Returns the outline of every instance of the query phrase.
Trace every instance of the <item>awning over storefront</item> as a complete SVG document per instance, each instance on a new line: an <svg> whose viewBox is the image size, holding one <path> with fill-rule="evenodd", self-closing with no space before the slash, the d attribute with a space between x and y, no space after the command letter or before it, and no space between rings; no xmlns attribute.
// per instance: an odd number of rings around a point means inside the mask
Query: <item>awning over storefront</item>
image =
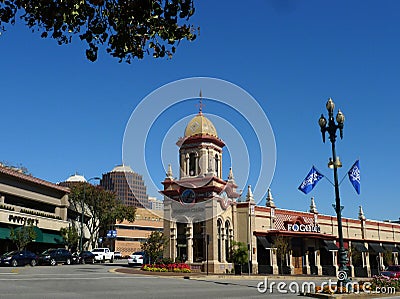
<svg viewBox="0 0 400 299"><path fill-rule="evenodd" d="M263 236L257 236L257 240L259 240L262 245L265 249L269 249L272 248L272 244L268 241L267 237Z"/></svg>
<svg viewBox="0 0 400 299"><path fill-rule="evenodd" d="M385 251L384 250L383 247L379 244L375 243L368 243L368 244L369 249L373 249L371 250L377 253L381 253Z"/></svg>
<svg viewBox="0 0 400 299"><path fill-rule="evenodd" d="M6 227L0 227L0 239L9 239L10 235L10 229Z"/></svg>
<svg viewBox="0 0 400 299"><path fill-rule="evenodd" d="M354 248L359 252L368 252L368 250L363 243L357 242L353 242L351 243Z"/></svg>
<svg viewBox="0 0 400 299"><path fill-rule="evenodd" d="M36 236L33 242L39 243L60 244L64 244L64 241L62 237L58 234L44 232L39 228L35 226L33 226L33 230L34 230ZM0 239L4 239L9 238L10 234L10 229L8 228L0 228ZM16 228L15 229L15 230L19 230L23 227L21 226ZM7 237L3 238L3 233Z"/></svg>
<svg viewBox="0 0 400 299"><path fill-rule="evenodd" d="M337 247L335 242L331 240L323 240L324 246L328 251L336 251L340 248Z"/></svg>
<svg viewBox="0 0 400 299"><path fill-rule="evenodd" d="M392 252L400 252L399 248L397 247L393 244L383 244L383 248L387 251Z"/></svg>
<svg viewBox="0 0 400 299"><path fill-rule="evenodd" d="M43 243L58 244L64 244L64 240L63 239L60 235L49 233L43 233L43 237L41 242Z"/></svg>

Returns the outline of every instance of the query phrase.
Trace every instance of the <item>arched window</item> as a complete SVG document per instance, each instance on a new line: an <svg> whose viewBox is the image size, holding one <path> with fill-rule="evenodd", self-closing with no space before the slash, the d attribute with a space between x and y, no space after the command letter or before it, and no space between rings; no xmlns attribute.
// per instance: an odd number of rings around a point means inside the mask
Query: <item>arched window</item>
<svg viewBox="0 0 400 299"><path fill-rule="evenodd" d="M196 154L194 153L190 153L189 158L189 175L192 176L196 175Z"/></svg>
<svg viewBox="0 0 400 299"><path fill-rule="evenodd" d="M228 220L225 223L225 255L226 261L229 261L230 259L230 240L230 224Z"/></svg>
<svg viewBox="0 0 400 299"><path fill-rule="evenodd" d="M218 250L218 261L221 262L222 262L222 253L221 249L222 241L222 233L223 235L222 227L222 223L221 219L218 219L217 222L217 230Z"/></svg>

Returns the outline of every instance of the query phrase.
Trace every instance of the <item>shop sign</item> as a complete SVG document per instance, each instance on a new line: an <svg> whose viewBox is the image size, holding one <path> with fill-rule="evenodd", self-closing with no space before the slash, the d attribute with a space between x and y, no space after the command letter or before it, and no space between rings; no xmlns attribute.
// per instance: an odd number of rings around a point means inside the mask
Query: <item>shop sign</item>
<svg viewBox="0 0 400 299"><path fill-rule="evenodd" d="M37 226L39 221L38 219L31 218L20 216L13 215L9 215L8 219L10 222L19 223L17 224L35 225Z"/></svg>
<svg viewBox="0 0 400 299"><path fill-rule="evenodd" d="M288 224L287 226L287 230L297 232L311 232L320 233L321 231L320 226L316 225L308 224Z"/></svg>

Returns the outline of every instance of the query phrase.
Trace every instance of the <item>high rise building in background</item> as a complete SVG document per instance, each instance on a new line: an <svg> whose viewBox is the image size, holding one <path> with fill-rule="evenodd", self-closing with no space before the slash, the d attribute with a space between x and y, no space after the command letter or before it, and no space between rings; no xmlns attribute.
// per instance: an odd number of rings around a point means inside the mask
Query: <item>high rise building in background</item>
<svg viewBox="0 0 400 299"><path fill-rule="evenodd" d="M103 174L100 183L106 190L110 190L116 192L118 199L122 201L125 205L129 206L142 207L150 209L151 207L148 199L147 190L143 180L142 175L135 172L128 166L124 165L118 165L110 172Z"/></svg>
<svg viewBox="0 0 400 299"><path fill-rule="evenodd" d="M149 196L148 198L150 206L150 209L159 211L163 211L164 207L163 201L155 197L151 197Z"/></svg>

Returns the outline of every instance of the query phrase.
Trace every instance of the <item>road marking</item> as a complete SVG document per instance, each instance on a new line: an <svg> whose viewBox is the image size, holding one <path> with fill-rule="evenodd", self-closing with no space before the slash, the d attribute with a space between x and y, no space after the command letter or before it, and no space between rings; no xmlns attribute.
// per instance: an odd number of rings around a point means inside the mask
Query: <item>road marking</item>
<svg viewBox="0 0 400 299"><path fill-rule="evenodd" d="M119 277L113 276L105 276L103 277L69 277L68 280L74 280L72 279L79 280L94 280L115 279L120 279L118 280L125 279L145 279L149 277L135 276L128 276L124 277L118 276ZM17 276L20 278L0 278L0 281L38 281L59 280L65 280L65 277L60 277L36 278L22 278L21 276Z"/></svg>

